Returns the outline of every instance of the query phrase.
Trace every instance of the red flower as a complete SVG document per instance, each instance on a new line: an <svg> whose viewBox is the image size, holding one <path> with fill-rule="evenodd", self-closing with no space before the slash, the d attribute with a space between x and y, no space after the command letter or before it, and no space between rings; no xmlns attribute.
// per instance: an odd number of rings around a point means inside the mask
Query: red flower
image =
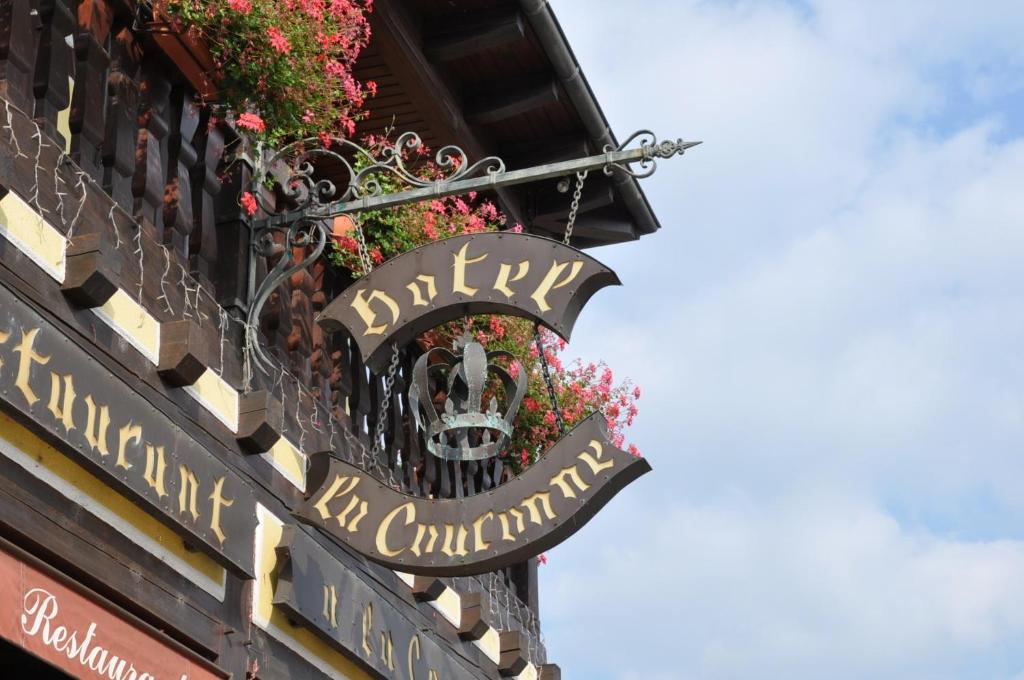
<svg viewBox="0 0 1024 680"><path fill-rule="evenodd" d="M232 10L244 15L248 15L252 10L252 5L251 0L228 0L228 5Z"/></svg>
<svg viewBox="0 0 1024 680"><path fill-rule="evenodd" d="M260 133L264 132L266 128L265 123L259 115L247 112L239 115L236 120L236 124L240 127L248 129Z"/></svg>
<svg viewBox="0 0 1024 680"><path fill-rule="evenodd" d="M272 26L267 29L267 34L270 40L271 46L277 51L283 54L288 54L291 50L291 44L281 31L276 27Z"/></svg>
<svg viewBox="0 0 1024 680"><path fill-rule="evenodd" d="M378 247L374 247L370 252L371 258L374 264L381 264L384 260L383 255Z"/></svg>
<svg viewBox="0 0 1024 680"><path fill-rule="evenodd" d="M257 212L258 206L257 202L253 194L247 191L240 196L240 204L247 214L251 216Z"/></svg>

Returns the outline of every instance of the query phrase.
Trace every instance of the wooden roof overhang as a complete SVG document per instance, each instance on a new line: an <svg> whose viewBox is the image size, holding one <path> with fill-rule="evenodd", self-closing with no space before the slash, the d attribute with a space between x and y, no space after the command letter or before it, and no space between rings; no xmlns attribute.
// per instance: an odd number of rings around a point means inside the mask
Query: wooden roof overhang
<svg viewBox="0 0 1024 680"><path fill-rule="evenodd" d="M376 0L372 17L373 39L356 66L356 78L378 82L378 95L367 104L371 115L359 125L360 134L416 131L431 148L453 143L465 149L472 161L493 154L503 159L511 170L601 153L606 145L618 143L552 11L546 0ZM575 229L574 246L590 247L634 240L661 227L637 181L619 172L609 178L599 171L588 176ZM550 181L500 189L497 198L510 218L531 232L561 238L571 199Z"/></svg>

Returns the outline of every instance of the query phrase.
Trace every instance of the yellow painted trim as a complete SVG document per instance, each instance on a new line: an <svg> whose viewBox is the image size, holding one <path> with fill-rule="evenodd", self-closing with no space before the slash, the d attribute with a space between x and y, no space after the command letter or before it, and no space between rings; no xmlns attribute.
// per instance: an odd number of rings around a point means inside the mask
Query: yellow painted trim
<svg viewBox="0 0 1024 680"><path fill-rule="evenodd" d="M91 473L52 447L5 414L0 411L0 441L8 445L1 448L3 454L21 467L126 536L141 547L159 558L194 583L222 601L225 587L225 570L205 554L187 550L181 538L168 527L104 483Z"/></svg>
<svg viewBox="0 0 1024 680"><path fill-rule="evenodd" d="M239 396L237 391L214 371L207 369L193 385L187 386L183 389L194 398L219 420L233 433L237 433L239 421Z"/></svg>
<svg viewBox="0 0 1024 680"><path fill-rule="evenodd" d="M516 680L538 680L538 672L536 667L531 663L529 663L520 674L516 676Z"/></svg>
<svg viewBox="0 0 1024 680"><path fill-rule="evenodd" d="M65 146L64 153L70 155L71 151L72 134L70 128L70 115L74 93L74 78L68 77L69 85L69 105L64 109L58 112L56 130L65 138ZM74 48L73 39L69 36L70 47Z"/></svg>
<svg viewBox="0 0 1024 680"><path fill-rule="evenodd" d="M277 573L276 548L281 540L284 523L265 507L257 503L257 526L255 540L255 554L256 578L252 590L252 621L262 629L305 658L330 677L339 680L368 680L372 677L361 670L352 662L313 633L305 628L292 626L282 612L274 608L272 602Z"/></svg>
<svg viewBox="0 0 1024 680"><path fill-rule="evenodd" d="M93 309L94 313L130 344L138 350L155 365L159 362L160 336L160 323L123 290L118 289L104 305Z"/></svg>
<svg viewBox="0 0 1024 680"><path fill-rule="evenodd" d="M500 661L500 636L497 630L490 626L486 633L478 640L473 642L484 654L489 659L496 664Z"/></svg>
<svg viewBox="0 0 1024 680"><path fill-rule="evenodd" d="M65 277L66 265L65 253L67 244L66 238L27 203L11 191L0 202L0 235L3 236L59 283L63 283Z"/></svg>
<svg viewBox="0 0 1024 680"><path fill-rule="evenodd" d="M396 576L410 588L414 587L415 579L415 575L401 572L395 571Z"/></svg>
<svg viewBox="0 0 1024 680"><path fill-rule="evenodd" d="M308 457L289 441L282 436L270 450L262 455L281 475L302 492L306 490L306 478Z"/></svg>
<svg viewBox="0 0 1024 680"><path fill-rule="evenodd" d="M460 595L450 587L446 587L440 596L435 600L430 602L430 605L440 612L454 627L459 628L461 623L461 618L462 608Z"/></svg>

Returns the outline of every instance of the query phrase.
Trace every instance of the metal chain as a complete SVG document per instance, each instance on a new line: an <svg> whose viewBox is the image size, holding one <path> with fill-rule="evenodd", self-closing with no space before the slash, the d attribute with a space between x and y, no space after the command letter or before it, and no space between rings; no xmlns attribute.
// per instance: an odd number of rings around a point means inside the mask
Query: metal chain
<svg viewBox="0 0 1024 680"><path fill-rule="evenodd" d="M564 421L551 375L549 365L545 353L539 326L535 324L535 343L537 347L542 369L543 377L546 385L560 435L564 435L566 430Z"/></svg>
<svg viewBox="0 0 1024 680"><path fill-rule="evenodd" d="M583 186L589 171L576 172L576 185L572 200L567 222L563 241L564 245L570 245L570 242L580 205Z"/></svg>
<svg viewBox="0 0 1024 680"><path fill-rule="evenodd" d="M378 463L383 436L386 425L395 378L400 358L400 349L396 342L393 346L393 353L387 373L384 380L384 394L380 406L370 453L374 463ZM373 266L360 220L353 215L353 221L359 256L363 267L363 275L367 276L372 272ZM388 465L383 466L394 484L393 472Z"/></svg>
<svg viewBox="0 0 1024 680"><path fill-rule="evenodd" d="M358 252L363 268L363 276L369 275L373 268L372 260L370 256L361 223L357 216L351 216L353 223L356 237Z"/></svg>
<svg viewBox="0 0 1024 680"><path fill-rule="evenodd" d="M381 442L386 424L388 410L390 406L390 401L400 358L400 352L398 344L396 343L392 345L393 353L389 367L385 379L385 388L376 425L374 438L371 450L371 454L375 460L380 453Z"/></svg>

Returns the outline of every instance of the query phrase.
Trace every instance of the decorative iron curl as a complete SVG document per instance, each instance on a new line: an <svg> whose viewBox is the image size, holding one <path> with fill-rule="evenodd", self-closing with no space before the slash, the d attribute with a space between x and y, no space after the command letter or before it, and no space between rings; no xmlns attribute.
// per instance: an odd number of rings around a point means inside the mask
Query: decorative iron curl
<svg viewBox="0 0 1024 680"><path fill-rule="evenodd" d="M253 179L253 193L261 209L269 215L298 212L325 216L338 213L345 203L364 198L382 196L385 192L383 178L389 176L412 188L423 188L473 177L494 175L506 171L502 159L493 156L471 163L465 151L454 145L445 146L436 152L434 160L441 173L436 177L425 177L416 173L408 160L422 155L423 143L416 132L405 132L392 144L385 145L378 155L348 139L338 138L309 138L287 145L259 165ZM316 177L316 163L326 161L348 177L347 186L339 187L330 179ZM278 202L271 204L266 198L278 192L286 209L278 209ZM272 190L268 195L263 188Z"/></svg>
<svg viewBox="0 0 1024 680"><path fill-rule="evenodd" d="M253 334L258 327L260 314L264 305L279 285L295 273L308 267L319 258L325 249L328 238L328 231L324 221L320 219L300 218L286 226L270 226L263 229L255 236L253 247L257 255L268 257L280 256L275 265L262 282L256 292L250 307L247 325ZM249 342L247 337L247 348L252 354L253 363L265 373L272 363L258 342ZM274 237L275 233L284 234L283 242L279 243Z"/></svg>
<svg viewBox="0 0 1024 680"><path fill-rule="evenodd" d="M603 169L604 175L611 176L616 169L636 179L642 179L653 175L657 168L657 158L666 159L676 155L681 155L688 149L701 143L699 142L687 142L682 139L658 141L656 136L651 130L641 130L634 133L616 148L608 144L602 149L605 154L627 150L634 142L639 141L639 146L642 152L642 158L638 161L640 170L633 170L629 164L609 162Z"/></svg>

